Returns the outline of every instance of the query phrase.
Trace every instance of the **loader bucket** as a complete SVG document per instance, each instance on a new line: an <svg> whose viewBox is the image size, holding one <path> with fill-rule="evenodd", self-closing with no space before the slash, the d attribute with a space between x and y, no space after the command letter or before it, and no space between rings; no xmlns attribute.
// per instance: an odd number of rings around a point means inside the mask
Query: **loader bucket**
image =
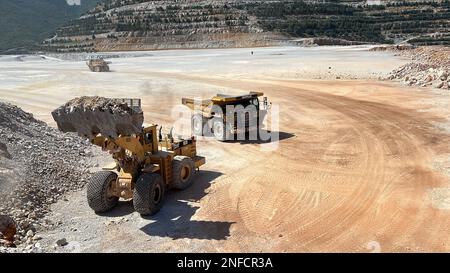
<svg viewBox="0 0 450 273"><path fill-rule="evenodd" d="M140 99L114 99L99 97L80 97L72 100L52 112L52 115L57 124L58 128L63 132L75 132L82 136L90 139L100 134L106 137L115 138L120 135L129 135L136 134L142 131L142 127L144 119Z"/></svg>

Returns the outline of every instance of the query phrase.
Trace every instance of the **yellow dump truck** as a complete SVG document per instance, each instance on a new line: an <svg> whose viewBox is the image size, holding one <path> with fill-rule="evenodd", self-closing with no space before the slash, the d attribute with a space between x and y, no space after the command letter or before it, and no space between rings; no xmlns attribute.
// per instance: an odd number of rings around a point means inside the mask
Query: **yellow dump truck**
<svg viewBox="0 0 450 273"><path fill-rule="evenodd" d="M87 65L92 72L108 72L110 71L109 64L111 64L111 62L108 62L101 58L97 58L99 59L91 59L87 61Z"/></svg>
<svg viewBox="0 0 450 273"><path fill-rule="evenodd" d="M208 133L212 133L218 141L232 140L236 134L247 133L253 131L258 132L267 113L270 108L270 104L262 92L251 92L247 94L235 96L232 95L218 94L210 99L204 100L198 100L191 98L182 98L182 104L188 107L192 110L192 130L193 134L199 136Z"/></svg>

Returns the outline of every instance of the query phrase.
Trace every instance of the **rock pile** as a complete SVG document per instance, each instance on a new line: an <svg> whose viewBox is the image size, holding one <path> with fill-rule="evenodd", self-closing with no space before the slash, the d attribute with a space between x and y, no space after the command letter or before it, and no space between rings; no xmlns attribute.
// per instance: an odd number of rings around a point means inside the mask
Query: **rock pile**
<svg viewBox="0 0 450 273"><path fill-rule="evenodd" d="M64 134L48 126L43 122L34 119L32 115L11 104L0 102L0 215L6 215L14 219L17 226L17 233L14 237L13 243L18 246L23 247L31 251L35 248L36 242L40 238L35 234L38 230L49 228L54 225L44 216L49 210L50 204L54 203L67 191L81 188L85 185L91 164L92 149L90 143L73 134ZM6 249L0 245L0 253Z"/></svg>
<svg viewBox="0 0 450 273"><path fill-rule="evenodd" d="M388 79L401 79L405 84L424 87L433 87L443 89L450 89L450 49L443 47L421 47L411 50L405 51L404 55L412 59L413 62L406 64L395 70L389 75Z"/></svg>

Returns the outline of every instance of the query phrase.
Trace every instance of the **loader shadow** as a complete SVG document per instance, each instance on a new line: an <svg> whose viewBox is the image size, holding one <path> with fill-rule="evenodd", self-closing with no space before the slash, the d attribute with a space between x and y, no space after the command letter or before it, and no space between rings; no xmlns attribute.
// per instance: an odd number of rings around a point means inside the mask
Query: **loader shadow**
<svg viewBox="0 0 450 273"><path fill-rule="evenodd" d="M271 137L273 133L278 138L275 140L271 138L267 140L261 139L254 140L250 140L248 135L247 133L244 140L232 140L226 142L233 143L238 143L243 145L246 144L266 144L274 142L281 141L294 137L295 137L295 135L290 133L284 132L278 131L280 132L273 132L267 131L263 133L268 133Z"/></svg>
<svg viewBox="0 0 450 273"><path fill-rule="evenodd" d="M122 200L118 202L117 206L116 206L111 210L107 212L99 213L95 213L99 216L110 217L121 217L132 214L134 211L133 203L132 200L122 201Z"/></svg>
<svg viewBox="0 0 450 273"><path fill-rule="evenodd" d="M195 175L194 182L190 188L183 191L172 191L167 194L165 203L160 211L156 215L143 218L155 221L141 228L143 232L150 236L167 237L174 239L188 238L192 239L225 240L230 234L230 226L235 222L203 221L199 221L191 219L198 209L198 207L192 206L187 202L197 202L206 195L205 190L210 187L212 181L223 174L211 171L201 171Z"/></svg>

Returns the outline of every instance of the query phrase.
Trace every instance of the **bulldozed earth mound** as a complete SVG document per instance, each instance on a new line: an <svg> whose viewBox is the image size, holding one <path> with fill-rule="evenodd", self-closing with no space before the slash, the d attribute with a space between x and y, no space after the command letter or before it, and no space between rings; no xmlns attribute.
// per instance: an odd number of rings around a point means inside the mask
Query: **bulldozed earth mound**
<svg viewBox="0 0 450 273"><path fill-rule="evenodd" d="M425 87L433 87L441 89L450 89L450 79L449 75L450 69L450 48L441 46L437 46L435 47L421 47L409 50L402 51L402 55L411 59L413 61L406 64L395 70L389 75L388 79L398 79L403 81L407 85Z"/></svg>
<svg viewBox="0 0 450 273"><path fill-rule="evenodd" d="M75 135L62 133L35 119L32 114L25 112L19 108L7 103L0 102L0 215L11 217L17 226L17 233L14 237L14 244L21 247L28 246L28 250L32 251L36 242L40 239L35 233L40 230L56 225L48 221L45 216L49 211L50 204L54 203L68 191L82 188L86 181L92 151L89 143ZM11 251L3 247L0 242L0 252Z"/></svg>
<svg viewBox="0 0 450 273"><path fill-rule="evenodd" d="M140 106L140 101L129 99L113 99L94 96L95 97L89 97L86 96L73 99L51 113L59 128L62 132L76 132L81 136L91 138L100 133L105 136L116 137L121 134L124 135L129 135L137 133L141 131L144 118L142 110Z"/></svg>

